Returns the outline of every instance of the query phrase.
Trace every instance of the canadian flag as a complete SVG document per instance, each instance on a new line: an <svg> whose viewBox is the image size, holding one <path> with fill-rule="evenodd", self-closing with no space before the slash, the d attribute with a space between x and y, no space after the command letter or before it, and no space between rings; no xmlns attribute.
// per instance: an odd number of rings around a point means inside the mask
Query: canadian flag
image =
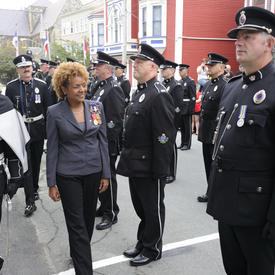
<svg viewBox="0 0 275 275"><path fill-rule="evenodd" d="M12 43L16 50L16 56L20 55L19 54L18 39L18 35L16 30L13 38Z"/></svg>
<svg viewBox="0 0 275 275"><path fill-rule="evenodd" d="M46 38L44 44L45 57L47 57L49 53L49 45L48 34L46 34Z"/></svg>
<svg viewBox="0 0 275 275"><path fill-rule="evenodd" d="M86 56L89 55L89 52L87 44L85 39L83 39L83 48L84 60L86 60Z"/></svg>

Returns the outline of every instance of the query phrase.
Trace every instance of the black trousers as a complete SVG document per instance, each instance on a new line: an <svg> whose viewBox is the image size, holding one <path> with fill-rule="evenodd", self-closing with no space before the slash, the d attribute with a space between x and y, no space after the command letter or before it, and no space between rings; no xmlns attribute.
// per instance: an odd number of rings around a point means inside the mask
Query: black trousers
<svg viewBox="0 0 275 275"><path fill-rule="evenodd" d="M34 192L37 192L39 187L38 183L39 181L40 167L42 155L43 154L44 138L43 140L39 140L31 141L30 145L31 163L32 172L33 182Z"/></svg>
<svg viewBox="0 0 275 275"><path fill-rule="evenodd" d="M181 146L182 146L186 145L188 148L189 149L191 148L192 134L192 115L183 115L179 118L181 119L181 124L180 128L181 134Z"/></svg>
<svg viewBox="0 0 275 275"><path fill-rule="evenodd" d="M5 188L6 184L6 177L4 173L5 173L4 170L0 164L0 221L1 223L2 211L2 202Z"/></svg>
<svg viewBox="0 0 275 275"><path fill-rule="evenodd" d="M170 176L174 177L175 178L176 178L177 168L177 146L175 142L173 153L173 157L172 160L170 164Z"/></svg>
<svg viewBox="0 0 275 275"><path fill-rule="evenodd" d="M271 241L262 238L262 227L248 227L232 226L219 222L219 229L221 250L224 266L227 274L232 275L274 275L274 249Z"/></svg>
<svg viewBox="0 0 275 275"><path fill-rule="evenodd" d="M207 181L208 184L209 174L210 176L210 170L212 161L212 157L214 146L213 144L202 143L202 147L203 155L205 169Z"/></svg>
<svg viewBox="0 0 275 275"><path fill-rule="evenodd" d="M160 182L161 181L157 179L147 178L129 178L129 182L130 190L131 197L134 208L138 216L141 220L139 224L137 235L137 241L136 248L141 251L144 256L151 258L157 259L161 258L162 252L162 238L164 226L165 218L164 191L165 184Z"/></svg>
<svg viewBox="0 0 275 275"><path fill-rule="evenodd" d="M93 274L92 265L92 260L90 242L92 237L94 225L95 216L101 173L97 173L84 176L65 176L57 175L57 184L60 194L68 232L69 238L70 252L74 265L76 275L89 275Z"/></svg>
<svg viewBox="0 0 275 275"><path fill-rule="evenodd" d="M115 156L110 156L110 164L111 176L110 183L106 191L100 194L99 195L99 199L101 203L99 211L102 212L104 217L108 217L112 221L117 218L117 216L119 212L119 207L117 203L117 188L116 169L116 165L117 155Z"/></svg>

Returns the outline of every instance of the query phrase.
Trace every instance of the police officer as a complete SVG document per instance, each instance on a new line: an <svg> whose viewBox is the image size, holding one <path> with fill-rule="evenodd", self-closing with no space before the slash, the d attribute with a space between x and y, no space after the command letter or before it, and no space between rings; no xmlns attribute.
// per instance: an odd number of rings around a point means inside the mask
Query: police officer
<svg viewBox="0 0 275 275"><path fill-rule="evenodd" d="M32 71L33 76L36 75L39 69L40 68L38 63L34 60L32 60L33 73ZM32 52L31 50L27 50L26 53L26 55L29 55L32 59Z"/></svg>
<svg viewBox="0 0 275 275"><path fill-rule="evenodd" d="M174 104L175 116L175 125L176 129L178 127L177 122L177 114L179 114L183 107L183 100L184 90L180 83L174 78L176 68L177 68L178 64L168 60L165 60L164 64L162 65L161 66L161 70L162 76L165 80L161 83L166 87L167 92L172 96ZM177 151L176 144L175 142L174 158L172 159L170 171L171 171L171 175L166 178L166 183L170 183L174 181L176 177L177 165Z"/></svg>
<svg viewBox="0 0 275 275"><path fill-rule="evenodd" d="M23 175L28 169L27 153L25 147L29 139L29 135L26 129L23 121L21 117L14 108L12 102L6 97L0 94L0 166L0 221L1 223L2 211L2 202L4 193L8 194L7 198L9 203L21 183ZM0 257L0 271L4 261L2 257Z"/></svg>
<svg viewBox="0 0 275 275"><path fill-rule="evenodd" d="M217 133L209 182L207 213L218 221L221 248L224 266L227 274L261 275L274 275L274 254L275 224L274 170L275 164L275 96L274 89L275 69L272 59L272 49L274 45L275 27L275 15L270 11L257 7L245 7L238 11L235 18L238 27L229 31L228 36L236 40L236 59L244 67L244 74L233 78L226 84L219 107Z"/></svg>
<svg viewBox="0 0 275 275"><path fill-rule="evenodd" d="M86 99L92 99L94 95L97 90L98 86L100 82L97 76L96 75L96 68L93 60L90 61L91 64L93 64L89 66L87 70L88 70L89 74L89 78L90 82L88 84L87 90Z"/></svg>
<svg viewBox="0 0 275 275"><path fill-rule="evenodd" d="M44 59L40 59L40 69L38 71L35 76L40 79L44 81L46 81L46 78L48 74L49 70L49 61Z"/></svg>
<svg viewBox="0 0 275 275"><path fill-rule="evenodd" d="M176 134L176 130L174 124L174 106L172 97L168 94L165 88L157 79L159 66L164 63L164 58L157 50L146 44L141 44L137 55L130 58L134 60L134 76L138 83L137 89L133 95L131 102L126 110L124 133L124 144L117 170L119 174L129 177L130 192L134 208L141 221L138 228L137 238L138 240L135 248L124 251L125 256L131 258L130 263L133 266L145 265L154 260L160 259L162 255L162 239L165 215L164 196L164 189L165 183L160 180L170 175L170 164L172 161Z"/></svg>
<svg viewBox="0 0 275 275"><path fill-rule="evenodd" d="M30 143L30 167L25 184L26 201L27 205L25 211L25 215L29 216L37 209L33 200L39 199L38 190L39 186L38 186L40 167L41 159L43 151L44 139L46 138L45 127L45 119L49 100L48 95L47 86L45 82L37 78L32 78L32 60L30 56L24 55L19 55L12 61L16 66L16 70L19 74L19 78L7 83L6 94L13 103L15 107L22 115L31 138Z"/></svg>
<svg viewBox="0 0 275 275"><path fill-rule="evenodd" d="M52 82L52 78L58 64L58 63L51 61L49 61L49 70L48 74L46 78L46 81L48 88L49 95L50 101L48 105L52 105L57 103L58 102L58 98L55 91L54 91Z"/></svg>
<svg viewBox="0 0 275 275"><path fill-rule="evenodd" d="M122 90L112 76L113 74L113 67L118 63L116 59L103 52L97 52L96 71L96 75L100 81L96 92L93 98L93 100L102 102L103 103L107 127L107 134L109 151L111 175L110 183L106 191L98 196L101 203L100 207L97 211L96 216L102 216L102 219L100 223L96 225L96 230L103 230L108 228L117 222L117 216L119 212L119 208L117 202L117 184L115 163L119 154L119 135L123 126L122 120L124 115L124 95Z"/></svg>
<svg viewBox="0 0 275 275"><path fill-rule="evenodd" d="M61 60L59 56L56 56L55 59L56 64L57 62L57 66L61 64Z"/></svg>
<svg viewBox="0 0 275 275"><path fill-rule="evenodd" d="M181 77L180 83L184 89L183 103L184 105L182 109L179 114L179 125L181 133L181 144L179 148L179 149L184 150L188 150L191 148L192 134L192 116L194 113L196 98L196 84L194 80L190 77L188 75L190 66L186 64L180 64L179 67L179 73Z"/></svg>
<svg viewBox="0 0 275 275"><path fill-rule="evenodd" d="M124 71L126 68L126 66L118 62L117 63L115 67L114 75L116 76L118 85L121 87L124 93L125 101L125 107L127 107L129 103L130 99L131 86L130 82L126 77Z"/></svg>
<svg viewBox="0 0 275 275"><path fill-rule="evenodd" d="M217 123L216 118L220 101L223 91L224 87L227 82L226 78L224 76L224 70L225 64L228 60L227 58L219 54L215 53L208 53L209 60L206 64L208 68L208 75L212 78L204 86L201 111L200 118L200 124L199 129L198 140L202 142L202 146L204 163L207 183L208 183L213 150L213 139L214 133ZM207 202L208 198L207 193L196 198L200 202Z"/></svg>

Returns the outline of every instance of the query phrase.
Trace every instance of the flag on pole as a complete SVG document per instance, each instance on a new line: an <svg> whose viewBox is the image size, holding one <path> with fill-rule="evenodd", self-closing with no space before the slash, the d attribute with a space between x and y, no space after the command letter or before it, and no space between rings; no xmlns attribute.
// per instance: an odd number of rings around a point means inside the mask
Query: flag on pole
<svg viewBox="0 0 275 275"><path fill-rule="evenodd" d="M84 60L86 60L86 56L89 55L89 52L87 44L85 39L83 39L83 48Z"/></svg>
<svg viewBox="0 0 275 275"><path fill-rule="evenodd" d="M48 35L46 31L46 38L44 44L45 57L47 57L49 54L49 44Z"/></svg>
<svg viewBox="0 0 275 275"><path fill-rule="evenodd" d="M16 50L16 56L20 55L19 54L18 40L18 36L17 31L16 29L12 42L12 43Z"/></svg>

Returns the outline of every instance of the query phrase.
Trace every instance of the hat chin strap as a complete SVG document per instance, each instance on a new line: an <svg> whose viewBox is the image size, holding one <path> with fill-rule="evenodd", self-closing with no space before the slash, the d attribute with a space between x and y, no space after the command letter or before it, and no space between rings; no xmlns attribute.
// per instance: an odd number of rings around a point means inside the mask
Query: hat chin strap
<svg viewBox="0 0 275 275"><path fill-rule="evenodd" d="M258 29L263 29L261 30L265 31L270 34L272 33L272 29L270 28L264 27L266 26L262 26L251 24L244 24L246 25L242 25L237 28L240 29L244 29L248 27L254 28L255 30L255 28Z"/></svg>

